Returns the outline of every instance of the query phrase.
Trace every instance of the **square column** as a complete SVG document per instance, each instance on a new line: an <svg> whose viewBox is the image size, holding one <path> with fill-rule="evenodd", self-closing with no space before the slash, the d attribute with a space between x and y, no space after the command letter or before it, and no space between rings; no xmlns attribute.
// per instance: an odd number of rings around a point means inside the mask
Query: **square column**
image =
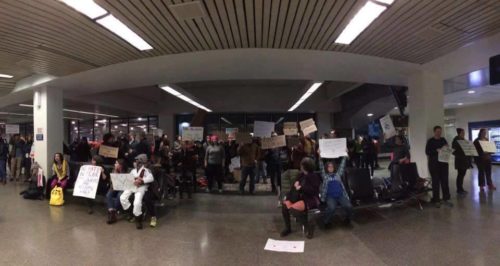
<svg viewBox="0 0 500 266"><path fill-rule="evenodd" d="M422 71L409 77L408 83L409 87L409 133L410 150L412 161L417 163L419 174L423 177L429 177L427 162L427 157L425 153L425 146L427 141L433 134L433 126L443 126L444 120L444 83L442 78L430 72Z"/></svg>
<svg viewBox="0 0 500 266"><path fill-rule="evenodd" d="M40 165L43 168L46 178L49 178L52 173L51 168L54 154L58 152L62 153L63 151L64 132L63 125L63 95L62 90L43 87L45 88L36 89L34 93L33 107L35 143L35 159Z"/></svg>

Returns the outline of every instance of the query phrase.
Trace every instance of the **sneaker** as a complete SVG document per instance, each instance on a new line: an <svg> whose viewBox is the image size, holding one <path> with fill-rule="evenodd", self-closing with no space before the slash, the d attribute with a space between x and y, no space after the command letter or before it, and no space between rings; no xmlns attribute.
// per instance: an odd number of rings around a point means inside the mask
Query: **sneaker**
<svg viewBox="0 0 500 266"><path fill-rule="evenodd" d="M453 206L454 205L450 202L446 200L447 201L443 201L443 205L445 205L447 207L452 208Z"/></svg>
<svg viewBox="0 0 500 266"><path fill-rule="evenodd" d="M150 226L150 227L154 227L153 228L157 226L157 218L155 217L151 217Z"/></svg>

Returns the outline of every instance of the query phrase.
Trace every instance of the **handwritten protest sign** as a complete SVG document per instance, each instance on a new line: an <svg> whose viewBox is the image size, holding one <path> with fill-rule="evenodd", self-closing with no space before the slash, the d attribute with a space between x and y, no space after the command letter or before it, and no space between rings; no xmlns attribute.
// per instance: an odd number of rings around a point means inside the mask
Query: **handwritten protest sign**
<svg viewBox="0 0 500 266"><path fill-rule="evenodd" d="M450 158L453 151L451 148L447 147L444 147L440 149L438 153L438 161L444 163L449 163Z"/></svg>
<svg viewBox="0 0 500 266"><path fill-rule="evenodd" d="M112 173L111 176L112 183L113 185L113 189L119 191L131 190L135 189L134 180L135 179L133 175L128 173L126 174L118 174Z"/></svg>
<svg viewBox="0 0 500 266"><path fill-rule="evenodd" d="M271 137L272 133L273 131L274 133L275 126L274 122L256 121L254 123L254 137L260 137L262 138L267 137L265 138Z"/></svg>
<svg viewBox="0 0 500 266"><path fill-rule="evenodd" d="M246 132L240 132L236 133L236 142L241 145L243 144L250 143L252 142L252 138L250 134Z"/></svg>
<svg viewBox="0 0 500 266"><path fill-rule="evenodd" d="M286 146L286 139L285 135L279 135L281 136L276 136L269 138L262 138L262 149L272 149Z"/></svg>
<svg viewBox="0 0 500 266"><path fill-rule="evenodd" d="M86 198L95 199L96 194L99 181L101 174L101 167L89 165L85 165L80 167L77 179L75 183L73 192L73 196L85 197Z"/></svg>
<svg viewBox="0 0 500 266"><path fill-rule="evenodd" d="M185 141L201 141L203 140L204 128L202 127L186 127L182 128L182 140Z"/></svg>
<svg viewBox="0 0 500 266"><path fill-rule="evenodd" d="M298 134L298 127L296 122L285 122L283 126L283 131L286 136L294 136Z"/></svg>
<svg viewBox="0 0 500 266"><path fill-rule="evenodd" d="M100 145L99 150L99 155L108 158L118 158L118 153L119 149L117 147L113 147L104 145Z"/></svg>
<svg viewBox="0 0 500 266"><path fill-rule="evenodd" d="M466 156L478 156L478 152L477 152L476 148L472 142L465 140L458 140L458 142L463 151Z"/></svg>
<svg viewBox="0 0 500 266"><path fill-rule="evenodd" d="M495 143L487 141L479 141L481 147L485 153L496 153L497 151L497 149Z"/></svg>
<svg viewBox="0 0 500 266"><path fill-rule="evenodd" d="M347 156L347 143L346 138L337 138L333 139L321 139L319 140L319 144L320 154L321 158L335 158Z"/></svg>
<svg viewBox="0 0 500 266"><path fill-rule="evenodd" d="M392 121L391 117L388 114L380 119L380 121L384 135L384 138L387 139L396 136L397 133Z"/></svg>
<svg viewBox="0 0 500 266"><path fill-rule="evenodd" d="M303 131L304 136L307 136L317 131L317 128L313 119L312 118L300 122L300 126L302 133Z"/></svg>

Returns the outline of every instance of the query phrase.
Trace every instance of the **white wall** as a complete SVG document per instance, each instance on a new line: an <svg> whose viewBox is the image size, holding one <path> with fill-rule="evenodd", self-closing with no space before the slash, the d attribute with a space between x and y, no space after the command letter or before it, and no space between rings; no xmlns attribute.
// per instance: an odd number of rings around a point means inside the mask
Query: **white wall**
<svg viewBox="0 0 500 266"><path fill-rule="evenodd" d="M468 123L471 122L475 122L496 120L500 120L500 107L499 109L500 102L493 103L483 104L469 107L461 108L446 110L446 116L454 116L455 120L455 128L464 128L466 132L466 136L468 139L468 130L469 132Z"/></svg>

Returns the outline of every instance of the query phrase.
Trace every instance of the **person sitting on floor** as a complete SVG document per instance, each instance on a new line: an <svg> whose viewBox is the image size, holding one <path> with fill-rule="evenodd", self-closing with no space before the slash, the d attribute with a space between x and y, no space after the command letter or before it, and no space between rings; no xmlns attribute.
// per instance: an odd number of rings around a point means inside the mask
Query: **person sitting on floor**
<svg viewBox="0 0 500 266"><path fill-rule="evenodd" d="M322 201L326 202L327 206L324 217L323 222L326 228L331 227L332 220L338 203L342 207L345 212L344 223L347 226L351 224L352 209L352 205L341 179L344 172L346 161L346 157L343 157L341 162L336 173L335 171L334 162L328 162L325 167L322 159L319 160L320 168L322 173L323 181L321 191L321 197Z"/></svg>
<svg viewBox="0 0 500 266"><path fill-rule="evenodd" d="M53 175L49 180L47 183L48 184L46 192L46 199L50 199L51 192L53 188L57 186L63 188L63 192L67 186L68 182L69 167L67 161L62 157L64 156L60 153L56 153L54 156L53 165L52 167Z"/></svg>
<svg viewBox="0 0 500 266"><path fill-rule="evenodd" d="M307 215L309 210L317 208L319 205L320 201L319 197L320 187L322 180L320 176L314 172L315 167L314 160L308 157L301 160L301 172L290 191L287 195L282 206L282 214L286 228L280 233L283 238L291 233L291 223L290 214L296 217L305 230L307 238L312 238L314 231L314 223L309 224Z"/></svg>
<svg viewBox="0 0 500 266"><path fill-rule="evenodd" d="M131 172L135 179L134 184L136 187L131 190L125 190L120 197L120 201L124 211L128 211L131 205L129 198L134 193L134 198L133 209L132 214L134 215L133 220L135 220L137 229L143 229L142 220L142 201L145 194L148 189L149 183L153 183L154 178L150 170L145 167L148 161L147 154L139 154L135 159L134 168Z"/></svg>
<svg viewBox="0 0 500 266"><path fill-rule="evenodd" d="M106 200L108 211L108 217L107 224L112 224L116 222L117 220L117 212L120 207L121 207L120 202L120 197L123 192L124 191L118 191L113 189L113 186L111 181L109 188L109 189L106 195ZM127 169L126 164L124 159L117 159L114 165L113 173L116 174L126 173Z"/></svg>

